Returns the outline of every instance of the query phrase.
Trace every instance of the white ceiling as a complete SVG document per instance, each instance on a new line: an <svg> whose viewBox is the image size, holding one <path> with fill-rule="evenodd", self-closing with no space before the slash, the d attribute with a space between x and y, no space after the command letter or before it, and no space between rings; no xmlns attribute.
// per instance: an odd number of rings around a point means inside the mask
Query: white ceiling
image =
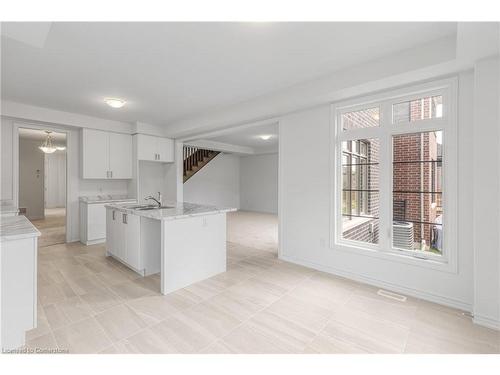
<svg viewBox="0 0 500 375"><path fill-rule="evenodd" d="M265 125L249 127L241 129L234 129L229 130L224 134L211 137L203 137L203 139L239 146L252 148L257 153L263 153L278 152L278 124L267 124ZM265 140L261 139L259 135L271 135L271 139Z"/></svg>
<svg viewBox="0 0 500 375"><path fill-rule="evenodd" d="M222 108L304 82L346 67L367 61L456 33L456 23L178 23L95 23L52 23L45 39L34 41L29 29L35 26L29 23L18 23L12 33L12 27L2 36L1 77L2 98L10 100L110 119L131 122L138 121L161 125L195 114ZM117 110L103 105L103 98L108 96L124 98L129 102L124 108Z"/></svg>
<svg viewBox="0 0 500 375"><path fill-rule="evenodd" d="M46 138L46 134L44 130L31 129L25 128L19 128L19 137L26 139L30 139L42 141ZM66 134L62 133L52 132L51 136L54 142L58 145L62 145L66 143Z"/></svg>

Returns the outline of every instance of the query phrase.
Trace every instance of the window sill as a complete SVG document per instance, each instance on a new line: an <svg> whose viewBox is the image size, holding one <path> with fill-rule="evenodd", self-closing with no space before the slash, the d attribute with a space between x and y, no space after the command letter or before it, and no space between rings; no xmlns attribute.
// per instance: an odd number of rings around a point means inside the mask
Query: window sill
<svg viewBox="0 0 500 375"><path fill-rule="evenodd" d="M375 219L369 218L359 217L355 217L351 219L345 219L343 222L342 231L345 232L350 230L356 227Z"/></svg>
<svg viewBox="0 0 500 375"><path fill-rule="evenodd" d="M442 259L425 258L410 254L404 251L393 250L387 251L383 251L376 247L370 248L359 247L359 244L353 244L348 241L343 241L339 243L332 243L331 250L366 256L379 259L398 263L402 263L429 269L456 274L459 272L456 264L443 257Z"/></svg>

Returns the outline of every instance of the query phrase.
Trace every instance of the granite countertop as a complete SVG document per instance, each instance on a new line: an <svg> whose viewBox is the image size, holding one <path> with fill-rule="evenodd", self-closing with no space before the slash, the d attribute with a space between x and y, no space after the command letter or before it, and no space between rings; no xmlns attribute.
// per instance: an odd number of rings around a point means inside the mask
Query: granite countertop
<svg viewBox="0 0 500 375"><path fill-rule="evenodd" d="M1 201L0 208L0 213L4 214L9 213L18 213L18 207L15 206L12 202L8 201Z"/></svg>
<svg viewBox="0 0 500 375"><path fill-rule="evenodd" d="M90 196L80 196L79 199L82 202L89 203L87 204L98 203L103 203L122 202L126 201L131 202L136 202L136 200L137 199L128 197L125 195L106 195L102 194L104 195Z"/></svg>
<svg viewBox="0 0 500 375"><path fill-rule="evenodd" d="M21 216L6 216L0 217L0 241L9 240L14 240L27 238L36 237L40 236L40 232L36 228L25 216L19 215Z"/></svg>
<svg viewBox="0 0 500 375"><path fill-rule="evenodd" d="M162 206L167 206L171 208L148 210L139 210L130 208L131 204L107 204L105 208L113 209L130 214L158 220L172 220L189 217L236 211L236 208L230 208L196 204L185 202L164 202Z"/></svg>

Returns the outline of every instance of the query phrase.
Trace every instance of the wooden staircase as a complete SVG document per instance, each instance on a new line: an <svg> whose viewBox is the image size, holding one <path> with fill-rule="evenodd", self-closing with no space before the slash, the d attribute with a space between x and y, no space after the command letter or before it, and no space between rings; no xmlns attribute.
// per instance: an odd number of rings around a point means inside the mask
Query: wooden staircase
<svg viewBox="0 0 500 375"><path fill-rule="evenodd" d="M183 181L184 183L195 174L200 170L220 153L219 151L208 150L190 146L184 146L183 153L184 162L183 167Z"/></svg>

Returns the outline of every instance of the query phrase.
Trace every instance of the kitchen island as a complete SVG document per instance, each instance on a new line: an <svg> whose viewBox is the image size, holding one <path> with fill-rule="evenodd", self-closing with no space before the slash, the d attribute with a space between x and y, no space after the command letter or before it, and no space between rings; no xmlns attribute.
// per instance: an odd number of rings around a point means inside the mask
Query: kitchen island
<svg viewBox="0 0 500 375"><path fill-rule="evenodd" d="M226 213L237 209L194 204L183 202L171 202L160 207L147 205L106 204L106 219L107 255L115 258L143 276L161 272L161 293L166 294L226 271Z"/></svg>
<svg viewBox="0 0 500 375"><path fill-rule="evenodd" d="M3 352L22 347L25 343L25 332L37 327L37 239L40 233L25 216L0 216L0 239L1 313L0 346Z"/></svg>

